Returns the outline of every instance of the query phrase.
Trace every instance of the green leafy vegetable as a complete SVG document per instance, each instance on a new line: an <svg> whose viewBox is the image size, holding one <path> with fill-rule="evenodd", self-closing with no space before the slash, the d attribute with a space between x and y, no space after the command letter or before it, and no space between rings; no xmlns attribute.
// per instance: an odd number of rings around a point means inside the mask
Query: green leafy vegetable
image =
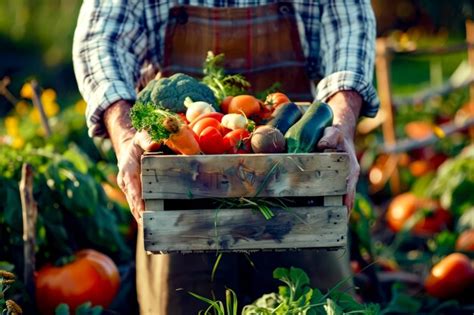
<svg viewBox="0 0 474 315"><path fill-rule="evenodd" d="M139 131L146 130L154 141L159 142L168 139L173 131L168 122L171 120L179 124L179 117L175 114L163 109L158 108L150 103L145 104L137 103L131 109L130 115L133 127Z"/></svg>
<svg viewBox="0 0 474 315"><path fill-rule="evenodd" d="M224 62L224 54L214 55L214 52L209 51L203 67L203 72L204 76L202 80L213 92L219 104L226 96L234 96L246 93L246 89L250 88L250 83L240 74L226 74L223 66ZM193 101L197 101L194 98Z"/></svg>
<svg viewBox="0 0 474 315"><path fill-rule="evenodd" d="M150 103L156 106L175 112L185 112L186 108L184 104L185 99L189 98L193 101L204 101L216 107L216 101L212 90L208 86L189 76L181 73L177 73L168 78L162 78L150 81L147 85L137 96L136 104L146 104Z"/></svg>

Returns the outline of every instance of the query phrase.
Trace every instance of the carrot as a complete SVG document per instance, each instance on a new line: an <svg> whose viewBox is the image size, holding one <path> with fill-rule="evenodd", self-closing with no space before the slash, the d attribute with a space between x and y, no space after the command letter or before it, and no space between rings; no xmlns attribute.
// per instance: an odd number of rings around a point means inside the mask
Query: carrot
<svg viewBox="0 0 474 315"><path fill-rule="evenodd" d="M175 122L169 121L173 119L171 118L164 121L165 128L167 128L170 132L169 138L164 141L164 144L168 146L172 150L177 153L185 155L196 155L201 153L201 150L197 141L194 133L191 128L187 124L183 124L177 128L172 125ZM173 126L171 129L168 129L169 125Z"/></svg>
<svg viewBox="0 0 474 315"><path fill-rule="evenodd" d="M201 152L198 142L197 137L190 127L185 123L181 119L177 114L158 108L151 104L142 104L135 104L131 111L130 115L133 127L139 131L146 130L150 136L152 140L167 145L170 149L179 154L190 155L200 154Z"/></svg>

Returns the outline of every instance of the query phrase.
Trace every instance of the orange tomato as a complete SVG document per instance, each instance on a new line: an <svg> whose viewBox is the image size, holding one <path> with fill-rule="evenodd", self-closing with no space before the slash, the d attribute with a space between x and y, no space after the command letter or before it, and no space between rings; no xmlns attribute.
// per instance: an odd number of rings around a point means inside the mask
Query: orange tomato
<svg viewBox="0 0 474 315"><path fill-rule="evenodd" d="M459 236L457 240L455 245L455 249L458 251L470 252L474 252L474 229L470 229L470 230L463 231Z"/></svg>
<svg viewBox="0 0 474 315"><path fill-rule="evenodd" d="M280 92L276 92L268 95L267 96L264 103L266 104L264 105L270 105L272 109L274 109L281 105L285 104L290 102L290 100L286 94Z"/></svg>
<svg viewBox="0 0 474 315"><path fill-rule="evenodd" d="M220 105L220 109L222 113L227 114L229 111L229 107L230 103L233 98L233 96L228 96L226 97L225 97L223 101L222 101Z"/></svg>
<svg viewBox="0 0 474 315"><path fill-rule="evenodd" d="M425 290L431 295L438 298L450 298L462 294L464 290L474 284L474 270L469 259L466 255L459 253L452 253L443 259L432 268L430 273L425 280Z"/></svg>
<svg viewBox="0 0 474 315"><path fill-rule="evenodd" d="M258 100L254 96L248 95L239 95L232 98L229 104L228 113L241 113L245 114L245 116L249 117L258 114L260 111L260 104Z"/></svg>
<svg viewBox="0 0 474 315"><path fill-rule="evenodd" d="M89 249L80 251L76 253L74 261L63 266L59 267L48 265L43 267L37 272L35 284L36 288L36 299L39 310L43 314L54 314L55 307L62 303L66 303L73 310L80 305L88 301L95 305L100 305L105 308L109 306L118 291L120 284L120 278L118 269L114 262L107 256L94 250Z"/></svg>
<svg viewBox="0 0 474 315"><path fill-rule="evenodd" d="M439 232L448 226L451 220L451 214L446 210L440 207L438 203L432 200L422 199L409 192L396 196L391 202L385 216L387 222L390 228L395 232L400 231L405 225L418 211L426 210L430 211L416 223L412 230L415 235L430 235Z"/></svg>
<svg viewBox="0 0 474 315"><path fill-rule="evenodd" d="M429 122L419 121L414 121L406 124L404 128L405 132L409 138L417 140L423 139L429 136L433 133L433 124Z"/></svg>

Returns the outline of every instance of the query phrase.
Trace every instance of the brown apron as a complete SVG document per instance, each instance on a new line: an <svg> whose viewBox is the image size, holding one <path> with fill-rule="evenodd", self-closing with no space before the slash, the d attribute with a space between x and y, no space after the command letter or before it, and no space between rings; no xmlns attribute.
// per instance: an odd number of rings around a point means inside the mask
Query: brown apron
<svg viewBox="0 0 474 315"><path fill-rule="evenodd" d="M282 90L295 100L302 101L312 101L311 82L305 68L305 59L301 45L293 6L288 3L279 2L271 5L246 8L211 8L184 6L172 8L166 32L164 58L161 67L161 75L168 76L177 72L198 76L202 74L202 65L208 50L225 54L226 68L232 72L241 73L252 83L252 92L263 91L275 82L280 82ZM275 292L279 283L272 278L272 272L277 267L288 267L293 266L303 268L312 280L312 284L322 289L330 288L342 279L350 277L350 272L347 251L325 251L307 250L299 252L254 253L247 257L242 254L224 254L216 273L214 281L211 281L212 268L216 259L216 254L195 254L147 255L144 250L142 229L139 229L137 248L137 291L141 314L166 315L197 314L200 309L205 309L206 305L187 293L191 291L210 298L214 295L223 300L225 287L234 289L238 295L240 306L250 303L265 293ZM249 262L249 258L254 263L254 268Z"/></svg>

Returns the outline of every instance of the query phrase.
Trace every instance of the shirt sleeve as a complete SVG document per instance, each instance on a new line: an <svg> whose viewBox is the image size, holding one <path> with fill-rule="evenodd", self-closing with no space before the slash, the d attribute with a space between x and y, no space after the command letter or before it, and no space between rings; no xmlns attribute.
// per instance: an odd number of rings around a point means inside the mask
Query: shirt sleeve
<svg viewBox="0 0 474 315"><path fill-rule="evenodd" d="M119 100L135 100L136 94L134 88L140 72L140 67L146 55L146 37L144 29L143 12L143 5L141 0L84 0L80 11L73 42L73 61L76 78L80 92L87 103L86 117L89 135L103 137L107 135L103 120L103 113L107 107Z"/></svg>
<svg viewBox="0 0 474 315"><path fill-rule="evenodd" d="M321 22L321 54L324 78L318 83L316 98L321 101L325 101L338 91L345 90L355 90L361 95L363 102L360 116L375 117L379 107L379 100L375 89L372 84L375 49L376 23L370 0L327 0L322 7Z"/></svg>

